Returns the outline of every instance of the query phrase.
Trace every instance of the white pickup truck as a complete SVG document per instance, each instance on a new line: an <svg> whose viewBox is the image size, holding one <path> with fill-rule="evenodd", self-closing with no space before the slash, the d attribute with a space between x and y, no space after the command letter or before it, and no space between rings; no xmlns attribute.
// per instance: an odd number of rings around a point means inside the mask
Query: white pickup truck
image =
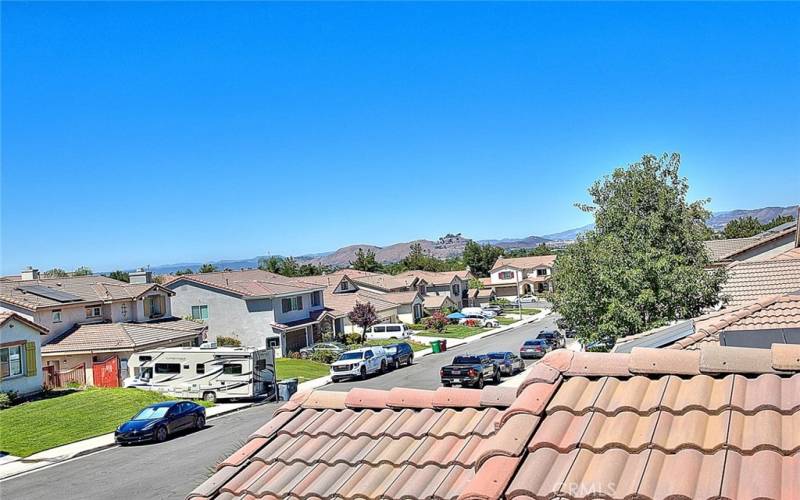
<svg viewBox="0 0 800 500"><path fill-rule="evenodd" d="M370 347L366 347L344 352L339 356L338 360L332 363L330 371L332 381L337 382L343 379L360 377L363 381L369 374L380 373L384 373L388 365L387 355L383 347L375 346Z"/></svg>

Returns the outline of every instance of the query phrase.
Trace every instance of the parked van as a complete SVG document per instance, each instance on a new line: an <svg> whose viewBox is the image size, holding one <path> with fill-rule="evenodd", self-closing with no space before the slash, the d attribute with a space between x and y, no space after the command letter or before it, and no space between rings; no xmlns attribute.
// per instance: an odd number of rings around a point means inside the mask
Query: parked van
<svg viewBox="0 0 800 500"><path fill-rule="evenodd" d="M370 327L367 331L366 339L393 339L391 338L401 339L409 337L414 332L402 323L382 323Z"/></svg>
<svg viewBox="0 0 800 500"><path fill-rule="evenodd" d="M220 398L250 398L273 394L275 390L275 381L274 350L249 347L218 347L211 342L199 347L177 347L157 349L135 353L130 357L128 366L133 376L122 381L124 386L155 391L182 398L200 398L212 402Z"/></svg>

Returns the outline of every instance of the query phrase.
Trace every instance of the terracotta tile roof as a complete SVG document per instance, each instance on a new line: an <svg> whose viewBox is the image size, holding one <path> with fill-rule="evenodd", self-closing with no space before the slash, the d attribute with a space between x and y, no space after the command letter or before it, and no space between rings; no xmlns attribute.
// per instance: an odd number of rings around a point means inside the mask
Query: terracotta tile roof
<svg viewBox="0 0 800 500"><path fill-rule="evenodd" d="M396 308L397 304L381 299L379 295L367 293L361 291L342 293L332 293L333 287L329 287L324 292L324 303L328 311L335 317L339 317L347 314L352 311L356 303L371 303L378 312L384 311Z"/></svg>
<svg viewBox="0 0 800 500"><path fill-rule="evenodd" d="M797 259L800 259L800 246L789 250L785 252L774 257L773 260Z"/></svg>
<svg viewBox="0 0 800 500"><path fill-rule="evenodd" d="M469 271L465 270L454 271L434 272L415 270L402 273L396 276L411 278L419 278L425 280L427 283L435 285L447 285L453 281L454 277L458 277L464 280L468 280L471 275Z"/></svg>
<svg viewBox="0 0 800 500"><path fill-rule="evenodd" d="M60 278L41 278L36 280L0 279L0 300L32 310L40 308L67 306L75 304L95 303L109 301L134 299L153 289L161 289L169 293L172 292L155 283L145 284L131 284L123 282L101 275L93 276L66 277ZM65 303L36 293L31 287L42 287L52 292L68 294L76 299Z"/></svg>
<svg viewBox="0 0 800 500"><path fill-rule="evenodd" d="M53 339L41 348L43 354L82 352L113 351L139 349L169 342L195 338L207 331L207 326L192 321L175 318L143 323L114 323L78 324L63 334Z"/></svg>
<svg viewBox="0 0 800 500"><path fill-rule="evenodd" d="M433 309L437 309L443 307L446 302L452 303L452 299L451 299L446 295L427 295L423 297L423 304L424 308Z"/></svg>
<svg viewBox="0 0 800 500"><path fill-rule="evenodd" d="M50 331L43 326L23 316L13 312L7 311L0 311L0 326L4 325L8 321L14 320L24 324L38 331L42 334L46 334Z"/></svg>
<svg viewBox="0 0 800 500"><path fill-rule="evenodd" d="M386 274L361 272L362 271L344 270L341 272L358 285L369 287L383 291L397 291L404 290L415 285L417 280L415 277L405 276L394 276Z"/></svg>
<svg viewBox="0 0 800 500"><path fill-rule="evenodd" d="M243 297L258 297L277 296L321 290L322 286L300 278L290 278L257 269L253 270L230 271L185 275L179 276L167 283L167 287L172 289L184 281L192 282L231 292Z"/></svg>
<svg viewBox="0 0 800 500"><path fill-rule="evenodd" d="M378 294L366 292L363 292L365 296L375 296L394 304L399 305L405 305L412 304L419 295L418 291L400 291L396 292L391 292L383 294Z"/></svg>
<svg viewBox="0 0 800 500"><path fill-rule="evenodd" d="M749 262L737 262L727 267L728 278L721 291L721 296L727 299L729 305L739 305L751 302L761 297L770 295L783 294L800 290L800 258L796 259L778 259Z"/></svg>
<svg viewBox="0 0 800 500"><path fill-rule="evenodd" d="M502 267L513 267L519 269L529 269L541 266L551 267L555 264L556 256L554 255L549 255L545 256L535 256L511 258L502 257L498 258L492 269L493 271Z"/></svg>
<svg viewBox="0 0 800 500"><path fill-rule="evenodd" d="M409 498L466 499L689 498L745 498L794 498L800 494L800 372L800 346L781 345L768 350L717 347L711 364L706 362L706 353L673 351L668 364L661 361L667 350L637 348L630 354L575 353L564 350L551 352L529 372L520 388L492 387L482 390L441 388L435 391L354 389L347 393L320 391L297 394L204 482L188 498ZM729 370L752 367L751 356L761 362L766 353L769 363L756 378L715 371L722 358ZM776 373L778 367L791 372Z"/></svg>
<svg viewBox="0 0 800 500"><path fill-rule="evenodd" d="M757 247L761 245L784 237L797 231L797 226L796 222L791 222L763 232L752 237L731 239L713 240L708 240L704 242L707 251L712 262L715 262L727 260L743 252Z"/></svg>

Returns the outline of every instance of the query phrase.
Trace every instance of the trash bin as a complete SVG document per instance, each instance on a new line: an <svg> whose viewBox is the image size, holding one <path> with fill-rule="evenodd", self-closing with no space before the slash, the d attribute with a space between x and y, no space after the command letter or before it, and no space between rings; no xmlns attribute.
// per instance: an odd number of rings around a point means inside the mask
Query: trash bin
<svg viewBox="0 0 800 500"><path fill-rule="evenodd" d="M441 351L441 343L439 340L435 340L431 342L432 353L440 353Z"/></svg>
<svg viewBox="0 0 800 500"><path fill-rule="evenodd" d="M447 343L446 339L442 339L440 343L441 345L441 352L443 352L447 351Z"/></svg>
<svg viewBox="0 0 800 500"><path fill-rule="evenodd" d="M288 401L293 394L297 392L298 384L298 379L286 379L278 382L278 399L281 401Z"/></svg>

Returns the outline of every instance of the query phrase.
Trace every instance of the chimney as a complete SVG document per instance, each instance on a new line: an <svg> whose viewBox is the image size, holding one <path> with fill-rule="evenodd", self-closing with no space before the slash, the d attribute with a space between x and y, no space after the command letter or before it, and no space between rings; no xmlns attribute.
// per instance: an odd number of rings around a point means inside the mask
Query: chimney
<svg viewBox="0 0 800 500"><path fill-rule="evenodd" d="M141 267L134 272L129 273L129 280L131 284L147 284L152 283L152 275L151 271L146 271Z"/></svg>
<svg viewBox="0 0 800 500"><path fill-rule="evenodd" d="M39 280L39 273L38 269L32 268L32 266L28 266L21 271L21 280Z"/></svg>

